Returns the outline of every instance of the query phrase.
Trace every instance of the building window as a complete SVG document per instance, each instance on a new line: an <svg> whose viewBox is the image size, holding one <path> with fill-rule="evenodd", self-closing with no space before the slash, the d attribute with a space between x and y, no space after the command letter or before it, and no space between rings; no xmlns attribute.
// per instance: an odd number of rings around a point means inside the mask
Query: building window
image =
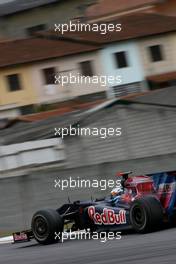
<svg viewBox="0 0 176 264"><path fill-rule="evenodd" d="M55 78L56 72L54 67L49 67L51 68L46 68L42 70L43 72L45 85L47 85L54 84L55 82Z"/></svg>
<svg viewBox="0 0 176 264"><path fill-rule="evenodd" d="M162 61L163 59L162 49L161 45L153 45L155 46L150 46L149 48L151 60L153 62Z"/></svg>
<svg viewBox="0 0 176 264"><path fill-rule="evenodd" d="M22 115L26 115L35 113L35 109L36 110L34 105L28 105L20 107L20 112Z"/></svg>
<svg viewBox="0 0 176 264"><path fill-rule="evenodd" d="M26 32L28 36L32 36L37 32L41 31L45 31L47 29L45 24L40 24L42 25L37 25L32 27L26 28Z"/></svg>
<svg viewBox="0 0 176 264"><path fill-rule="evenodd" d="M17 91L22 89L19 76L18 74L14 74L6 76L8 84L9 91L14 92L12 91Z"/></svg>
<svg viewBox="0 0 176 264"><path fill-rule="evenodd" d="M80 65L82 76L90 76L90 77L94 75L93 72L92 61L83 61L85 62L80 62Z"/></svg>
<svg viewBox="0 0 176 264"><path fill-rule="evenodd" d="M123 68L128 67L128 63L127 56L126 52L122 51L124 52L118 52L114 54L115 56L117 68Z"/></svg>

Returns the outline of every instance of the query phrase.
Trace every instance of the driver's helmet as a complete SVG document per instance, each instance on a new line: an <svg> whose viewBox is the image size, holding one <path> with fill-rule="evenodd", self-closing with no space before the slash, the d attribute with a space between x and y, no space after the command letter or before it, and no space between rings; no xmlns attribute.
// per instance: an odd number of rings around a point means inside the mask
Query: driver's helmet
<svg viewBox="0 0 176 264"><path fill-rule="evenodd" d="M118 187L114 187L116 188L113 188L111 192L111 196L116 196L121 195L123 191L122 190L122 189Z"/></svg>
<svg viewBox="0 0 176 264"><path fill-rule="evenodd" d="M123 192L123 190L117 187L115 187L111 192L111 202L115 203L119 201L120 197Z"/></svg>

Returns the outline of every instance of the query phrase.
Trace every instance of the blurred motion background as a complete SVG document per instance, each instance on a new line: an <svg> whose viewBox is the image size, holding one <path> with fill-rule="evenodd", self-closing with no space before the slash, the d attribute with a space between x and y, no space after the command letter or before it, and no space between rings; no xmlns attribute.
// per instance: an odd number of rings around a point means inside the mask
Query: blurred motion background
<svg viewBox="0 0 176 264"><path fill-rule="evenodd" d="M50 207L56 208L67 200L88 199L102 196L106 193L95 189L70 189L62 191L54 187L54 180L58 178L63 179L71 178L106 179L114 179L115 172L120 171L132 170L135 174L143 174L175 170L176 150L176 0L168 0L45 0L10 0L0 2L0 235L29 227L32 215L38 209ZM54 24L67 23L71 21L77 23L122 24L122 32L109 32L104 35L97 32L71 32L61 35L54 31ZM91 128L122 128L122 133L120 137L113 136L103 139L98 136L73 136L69 135L63 139L55 135L55 128L66 128L70 125ZM62 76L77 75L90 76L122 76L122 82L119 86L116 81L103 87L100 83L73 84L69 83L62 85L55 82L55 74Z"/></svg>

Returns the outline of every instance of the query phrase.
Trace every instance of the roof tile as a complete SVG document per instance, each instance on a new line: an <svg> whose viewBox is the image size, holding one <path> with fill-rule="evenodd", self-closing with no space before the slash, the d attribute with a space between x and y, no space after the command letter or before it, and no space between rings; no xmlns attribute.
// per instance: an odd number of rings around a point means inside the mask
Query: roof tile
<svg viewBox="0 0 176 264"><path fill-rule="evenodd" d="M87 9L87 17L99 17L125 11L134 9L142 7L149 5L155 4L161 2L160 0L100 0L97 4L93 5Z"/></svg>
<svg viewBox="0 0 176 264"><path fill-rule="evenodd" d="M32 39L13 40L15 41L0 42L0 67L4 67L18 64L27 63L49 59L61 57L71 55L77 54L85 52L94 51L98 49L98 47L93 45L69 42L71 41L57 41L44 39L30 38Z"/></svg>

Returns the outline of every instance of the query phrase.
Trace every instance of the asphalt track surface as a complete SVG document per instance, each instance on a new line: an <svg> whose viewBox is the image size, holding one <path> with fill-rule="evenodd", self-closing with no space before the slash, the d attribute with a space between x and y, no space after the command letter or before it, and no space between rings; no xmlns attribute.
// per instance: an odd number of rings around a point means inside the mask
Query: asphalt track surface
<svg viewBox="0 0 176 264"><path fill-rule="evenodd" d="M136 234L124 234L121 240L115 240L104 243L97 240L79 240L71 241L69 240L65 242L47 246L42 246L33 241L20 244L10 244L0 245L0 263L5 264L13 263L40 264L38 263L47 264L55 264L59 263L64 264L80 264L78 263L85 264L115 264L119 263L142 264L152 264L156 263L165 264L169 264L176 263L176 228L171 228L173 229L164 230L149 234L142 235Z"/></svg>

